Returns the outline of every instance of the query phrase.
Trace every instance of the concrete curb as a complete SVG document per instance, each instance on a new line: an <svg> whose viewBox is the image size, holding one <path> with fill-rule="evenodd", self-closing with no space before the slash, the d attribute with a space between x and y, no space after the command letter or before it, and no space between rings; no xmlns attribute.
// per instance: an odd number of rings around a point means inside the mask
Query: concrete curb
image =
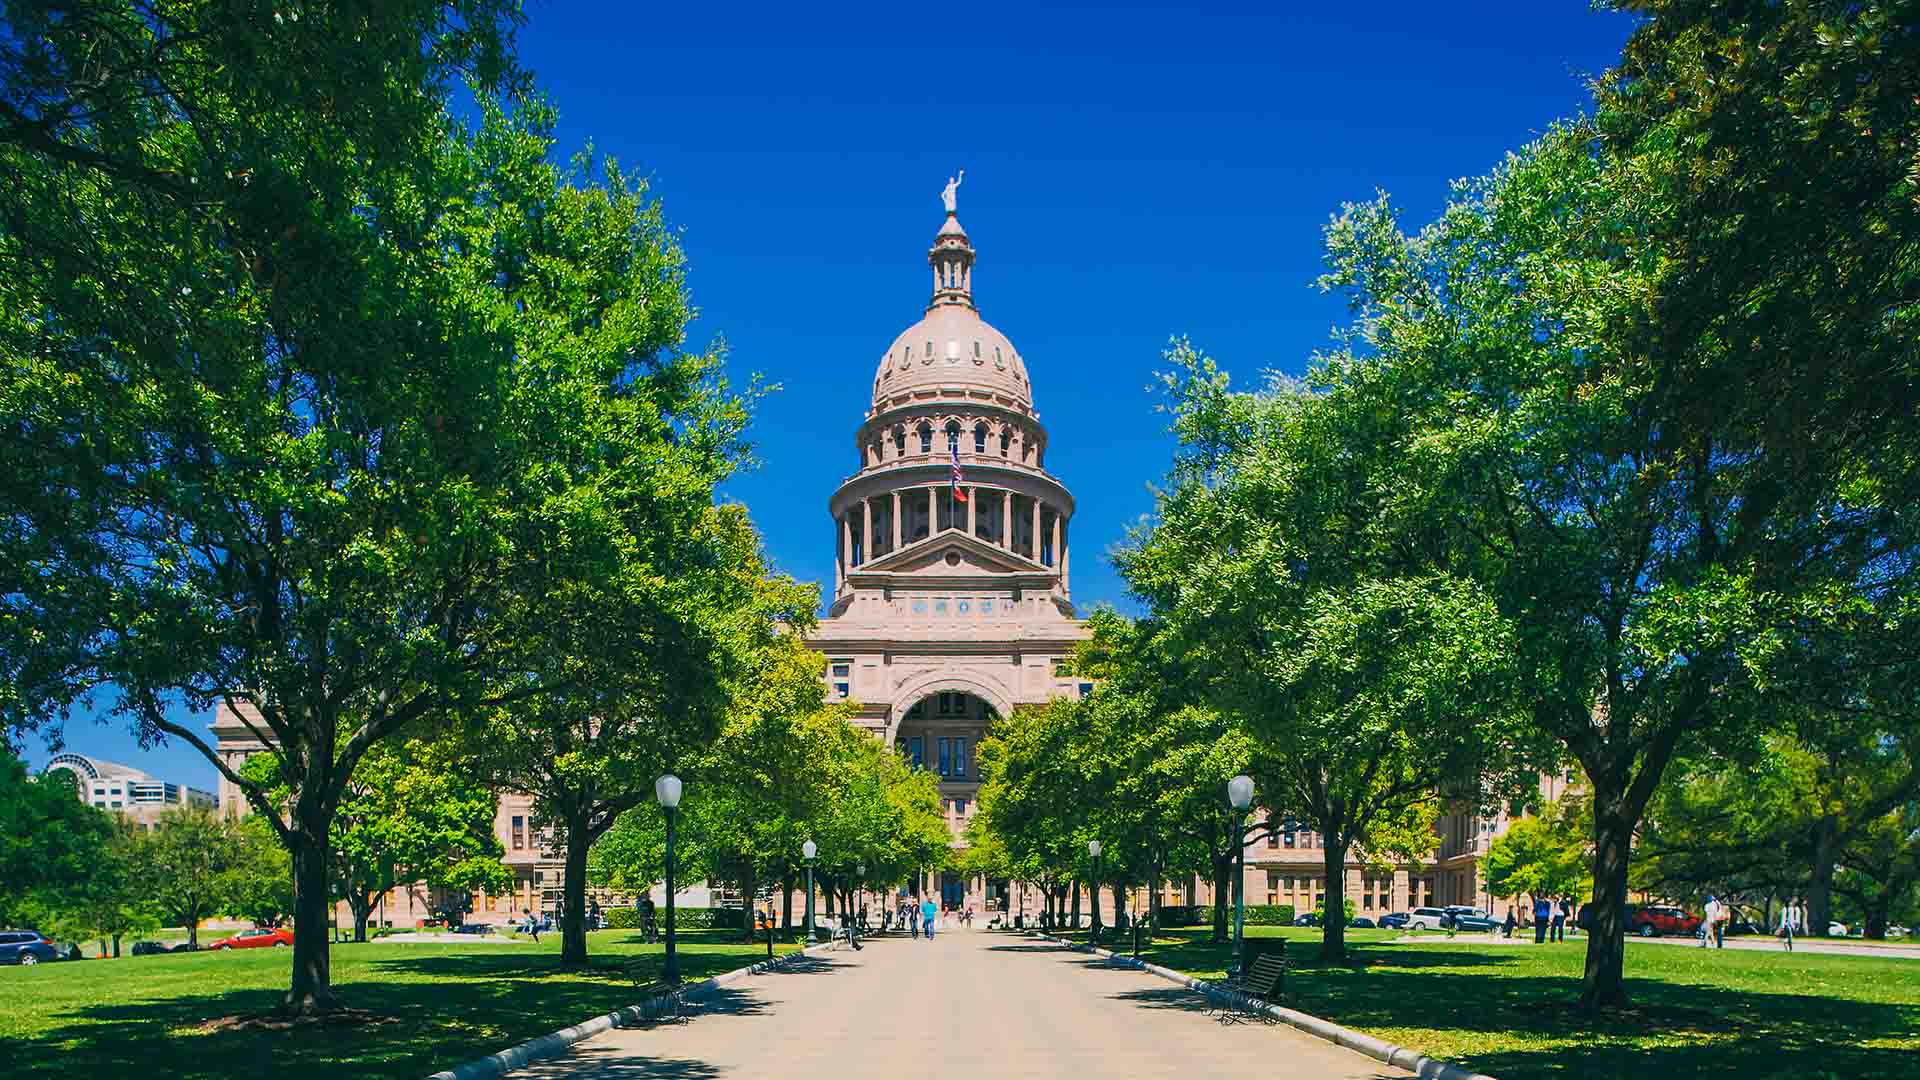
<svg viewBox="0 0 1920 1080"><path fill-rule="evenodd" d="M576 1043L613 1028L652 1018L667 1000L661 995L544 1035L491 1055L433 1074L427 1080L481 1080L500 1076L514 1069L559 1055ZM767 961L762 961L685 986L681 993L686 997L706 993L748 976L776 969L798 958L811 956L831 948L833 943L823 943Z"/></svg>
<svg viewBox="0 0 1920 1080"><path fill-rule="evenodd" d="M1256 1006L1246 997L1177 971L1101 949L1030 931L1029 936L1063 945L1075 950L1090 953L1182 985L1222 1004L1258 1008L1283 1023L1329 1042L1351 1049L1392 1066L1407 1069L1423 1080L1495 1080L1489 1077L1347 1028L1318 1017L1276 1005Z"/></svg>

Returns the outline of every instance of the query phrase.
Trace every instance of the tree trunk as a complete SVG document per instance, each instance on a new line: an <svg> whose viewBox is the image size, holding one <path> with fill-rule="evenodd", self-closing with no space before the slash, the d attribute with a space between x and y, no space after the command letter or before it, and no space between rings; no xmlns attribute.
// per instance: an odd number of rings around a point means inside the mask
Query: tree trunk
<svg viewBox="0 0 1920 1080"><path fill-rule="evenodd" d="M1081 884L1076 880L1072 885L1072 895L1068 926L1077 929L1080 916L1081 900Z"/></svg>
<svg viewBox="0 0 1920 1080"><path fill-rule="evenodd" d="M1340 841L1342 827L1328 828L1325 835L1326 843L1323 849L1323 872L1325 876L1325 913L1322 927L1323 935L1322 960L1337 961L1346 958L1345 931L1345 863L1346 845Z"/></svg>
<svg viewBox="0 0 1920 1080"><path fill-rule="evenodd" d="M297 821L292 860L294 895L294 934L291 984L283 1006L288 1013L304 1015L328 1011L335 1005L330 985L330 901L327 815L313 811L314 820ZM294 813L302 813L297 804Z"/></svg>
<svg viewBox="0 0 1920 1080"><path fill-rule="evenodd" d="M354 919L354 942L364 944L367 940L367 930L373 907L373 895L362 893L356 889L350 890L346 899Z"/></svg>
<svg viewBox="0 0 1920 1080"><path fill-rule="evenodd" d="M1812 873L1807 896L1807 918L1806 937L1826 937L1831 920L1832 883L1839 850L1838 823L1830 816L1817 820L1813 828L1813 848Z"/></svg>
<svg viewBox="0 0 1920 1080"><path fill-rule="evenodd" d="M563 966L582 966L589 962L585 926L585 894L587 863L591 840L588 834L588 812L584 807L567 813L565 823L566 830L562 914L562 947L561 962Z"/></svg>
<svg viewBox="0 0 1920 1080"><path fill-rule="evenodd" d="M754 943L755 927L754 913L756 909L758 880L751 866L743 871L740 881L743 941L750 945ZM772 938L772 931L768 930L769 942Z"/></svg>
<svg viewBox="0 0 1920 1080"><path fill-rule="evenodd" d="M1111 886L1113 901L1113 924L1117 929L1121 924L1121 915L1124 909L1124 901L1126 890L1124 884L1116 883Z"/></svg>
<svg viewBox="0 0 1920 1080"><path fill-rule="evenodd" d="M1212 940L1215 944L1228 942L1230 936L1229 919L1229 906L1234 858L1230 853L1223 857L1217 855L1213 857L1213 927Z"/></svg>
<svg viewBox="0 0 1920 1080"><path fill-rule="evenodd" d="M790 936L792 930L793 898L794 885L791 876L783 879L781 884L782 900L781 931L786 935Z"/></svg>
<svg viewBox="0 0 1920 1080"><path fill-rule="evenodd" d="M1580 1003L1585 1010L1624 1006L1627 1002L1623 981L1628 862L1632 840L1633 822L1619 810L1620 792L1602 789L1595 781L1595 837L1593 915L1588 940Z"/></svg>

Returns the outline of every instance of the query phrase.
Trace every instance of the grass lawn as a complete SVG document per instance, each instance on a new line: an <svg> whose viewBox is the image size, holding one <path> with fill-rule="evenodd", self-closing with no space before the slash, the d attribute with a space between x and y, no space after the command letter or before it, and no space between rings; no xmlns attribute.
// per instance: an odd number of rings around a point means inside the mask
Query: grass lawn
<svg viewBox="0 0 1920 1080"><path fill-rule="evenodd" d="M264 1012L277 1006L287 983L291 951L279 948L0 968L0 1076L10 1080L84 1076L130 1076L145 1080L191 1080L272 1075L277 1080L329 1077L420 1077L635 1002L636 994L622 966L641 953L660 955L662 947L643 945L637 931L601 931L589 935L593 967L576 972L559 969L559 934L543 935L542 943L346 944L332 948L332 984L345 1004L388 1019L285 1031L209 1026L209 1021ZM738 931L681 931L678 949L683 977L695 981L763 959L766 947L738 944Z"/></svg>
<svg viewBox="0 0 1920 1080"><path fill-rule="evenodd" d="M1247 927L1249 939L1285 938L1297 969L1288 975L1290 1006L1505 1080L1679 1080L1685 1078L1907 1080L1920 1075L1920 960L1867 956L1699 949L1629 943L1626 959L1631 1010L1592 1022L1573 1008L1584 963L1585 938L1540 946L1443 939L1395 943L1396 931L1348 930L1358 964L1326 965L1317 960L1320 931L1311 928ZM1208 944L1206 929L1164 932L1143 958L1204 978L1219 978L1230 959L1230 946Z"/></svg>

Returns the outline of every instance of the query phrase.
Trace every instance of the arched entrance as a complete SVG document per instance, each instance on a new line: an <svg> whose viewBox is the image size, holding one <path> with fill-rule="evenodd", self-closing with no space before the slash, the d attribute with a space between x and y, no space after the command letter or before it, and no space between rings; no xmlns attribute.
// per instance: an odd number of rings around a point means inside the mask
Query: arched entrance
<svg viewBox="0 0 1920 1080"><path fill-rule="evenodd" d="M964 835L969 820L976 811L979 782L978 745L1000 713L987 699L966 689L937 689L909 705L896 723L895 749L912 765L937 775L942 805L955 851L965 846ZM994 906L991 902L1005 893L1001 884L949 869L933 872L912 886L921 895L932 895L944 910L958 912L970 908L978 915Z"/></svg>

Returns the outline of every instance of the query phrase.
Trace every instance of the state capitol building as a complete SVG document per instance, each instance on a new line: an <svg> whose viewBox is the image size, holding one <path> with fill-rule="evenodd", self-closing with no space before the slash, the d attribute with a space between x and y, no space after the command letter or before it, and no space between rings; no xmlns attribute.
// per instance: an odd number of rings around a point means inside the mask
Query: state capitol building
<svg viewBox="0 0 1920 1080"><path fill-rule="evenodd" d="M1066 660L1088 632L1071 604L1073 498L1063 481L1045 469L1049 433L1041 423L1028 366L1009 339L980 316L973 290L974 249L954 210L956 178L945 192L947 214L928 252L932 292L921 319L897 335L877 361L869 404L853 438L855 468L827 499L836 556L831 603L807 643L827 658L827 697L854 705L853 721L921 767L935 772L955 847L974 811L980 782L976 749L993 722L1017 708L1093 691L1092 684L1068 678ZM1377 875L1350 861L1339 890L1368 916L1430 904L1492 905L1484 890L1479 861L1508 820L1450 813L1439 822L1440 844L1433 861ZM563 861L550 836L536 827L529 797L505 794L494 823L515 881L511 894L471 896L469 921L505 923L523 909L559 912ZM1253 839L1246 854L1247 902L1315 907L1327 893L1321 854L1313 834ZM948 906L1037 915L1042 898L1007 882L940 871L899 886ZM374 925L413 926L444 899L415 884L388 893ZM222 705L212 725L221 755L233 766L262 746ZM1210 884L1190 880L1164 886L1167 904L1210 904ZM742 899L698 885L681 893L684 907L736 903ZM218 802L229 813L246 813L246 802L223 777ZM627 903L632 899L589 889L603 904Z"/></svg>

